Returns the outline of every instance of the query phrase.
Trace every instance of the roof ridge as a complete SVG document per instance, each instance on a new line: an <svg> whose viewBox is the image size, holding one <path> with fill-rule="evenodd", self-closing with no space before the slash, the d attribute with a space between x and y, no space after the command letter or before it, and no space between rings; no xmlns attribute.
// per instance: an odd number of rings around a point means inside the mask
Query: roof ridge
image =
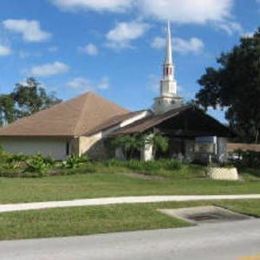
<svg viewBox="0 0 260 260"><path fill-rule="evenodd" d="M87 105L87 101L90 94L94 94L92 92L88 92L84 95L86 96L84 101L84 105L83 105L82 109L78 118L78 120L73 131L74 136L76 136L77 131L80 126L82 118L84 118L84 115L85 109ZM83 94L82 97L84 96Z"/></svg>

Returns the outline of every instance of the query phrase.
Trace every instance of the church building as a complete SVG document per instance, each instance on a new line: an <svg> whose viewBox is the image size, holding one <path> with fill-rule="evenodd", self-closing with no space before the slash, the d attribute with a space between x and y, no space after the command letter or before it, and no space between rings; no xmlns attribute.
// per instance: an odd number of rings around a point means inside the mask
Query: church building
<svg viewBox="0 0 260 260"><path fill-rule="evenodd" d="M163 75L160 84L160 96L155 98L151 109L133 112L119 106L94 93L89 92L65 102L56 105L50 108L21 119L7 126L0 129L0 146L8 152L26 154L30 155L39 153L45 156L50 156L58 160L62 160L73 154L80 156L86 154L95 159L106 159L111 152L106 146L106 139L113 137L127 135L159 133L169 138L169 149L168 156L171 158L180 156L191 161L204 157L213 157L219 161L226 161L226 139L234 134L225 126L195 106L185 104L183 100L178 94L178 87L175 77L175 67L173 62L171 28L168 22L167 32L165 58L163 66ZM144 160L153 160L153 148L151 144L145 144L140 156ZM121 158L120 150L116 150L114 156Z"/></svg>

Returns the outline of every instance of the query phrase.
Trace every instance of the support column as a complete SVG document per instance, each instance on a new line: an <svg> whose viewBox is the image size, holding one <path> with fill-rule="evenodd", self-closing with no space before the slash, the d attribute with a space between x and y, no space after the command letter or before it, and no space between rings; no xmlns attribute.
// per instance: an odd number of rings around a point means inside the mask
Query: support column
<svg viewBox="0 0 260 260"><path fill-rule="evenodd" d="M217 152L218 152L217 154L219 162L227 162L228 157L227 154L227 140L226 138L218 137L217 140Z"/></svg>
<svg viewBox="0 0 260 260"><path fill-rule="evenodd" d="M141 160L145 161L149 161L154 160L153 153L153 144L151 142L147 142L147 144L145 141L145 144L141 152ZM151 139L153 136L153 134L152 134L148 136L147 135L147 140Z"/></svg>

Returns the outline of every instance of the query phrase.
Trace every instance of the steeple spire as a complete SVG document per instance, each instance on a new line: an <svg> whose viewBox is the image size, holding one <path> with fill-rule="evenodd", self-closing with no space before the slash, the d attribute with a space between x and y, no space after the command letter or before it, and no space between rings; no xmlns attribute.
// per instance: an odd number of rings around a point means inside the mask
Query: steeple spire
<svg viewBox="0 0 260 260"><path fill-rule="evenodd" d="M167 31L166 46L166 51L165 64L171 64L171 66L173 62L172 55L172 41L171 30L170 21L168 21Z"/></svg>
<svg viewBox="0 0 260 260"><path fill-rule="evenodd" d="M163 75L162 79L160 83L160 96L157 98L155 98L154 109L155 113L163 113L175 107L181 106L182 104L182 100L177 94L177 83L175 79L175 68L173 63L172 44L172 39L170 22L168 21L167 27L166 44L165 54L165 58L163 66Z"/></svg>
<svg viewBox="0 0 260 260"><path fill-rule="evenodd" d="M161 82L161 96L172 96L177 94L177 87L176 82L174 78L174 67L172 55L172 39L170 23L168 20L167 30L166 41L165 60L163 66L163 78Z"/></svg>

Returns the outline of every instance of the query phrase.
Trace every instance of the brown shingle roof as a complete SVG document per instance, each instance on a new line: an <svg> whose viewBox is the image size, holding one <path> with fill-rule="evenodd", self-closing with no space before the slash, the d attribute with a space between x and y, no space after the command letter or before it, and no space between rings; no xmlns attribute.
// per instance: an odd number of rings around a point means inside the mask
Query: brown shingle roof
<svg viewBox="0 0 260 260"><path fill-rule="evenodd" d="M0 136L74 136L80 136L90 131L111 118L116 116L129 114L129 111L91 92L89 92L80 96L65 102L63 102L48 109L39 112L31 116L18 120L4 128L0 129Z"/></svg>
<svg viewBox="0 0 260 260"><path fill-rule="evenodd" d="M234 136L230 129L219 122L199 109L190 105L177 108L171 110L165 113L157 115L152 115L138 121L128 126L122 128L112 133L111 136L133 134L138 133L142 133L146 131L155 127L161 127L161 131L162 130L177 136L220 136L225 137Z"/></svg>
<svg viewBox="0 0 260 260"><path fill-rule="evenodd" d="M185 106L175 109L173 109L165 113L157 115L152 115L138 121L130 125L120 129L111 135L129 134L140 133L144 132L152 127L153 127L168 119L173 117L177 115L181 112L186 110L191 107L189 106Z"/></svg>
<svg viewBox="0 0 260 260"><path fill-rule="evenodd" d="M86 136L94 134L108 129L114 127L118 125L124 121L134 117L140 114L146 110L142 110L142 111L131 112L126 114L120 115L115 116L107 120L101 124L99 125L95 128L85 134Z"/></svg>

